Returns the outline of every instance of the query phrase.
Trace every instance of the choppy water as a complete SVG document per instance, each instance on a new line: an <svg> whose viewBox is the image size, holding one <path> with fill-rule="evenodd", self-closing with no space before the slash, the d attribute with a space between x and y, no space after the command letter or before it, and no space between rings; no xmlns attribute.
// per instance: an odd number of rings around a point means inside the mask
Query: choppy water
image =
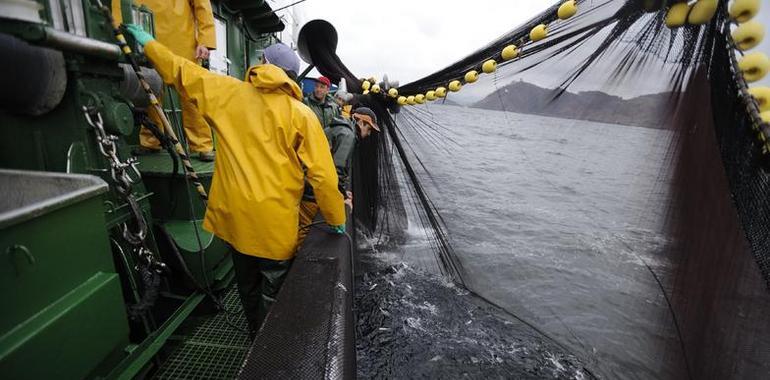
<svg viewBox="0 0 770 380"><path fill-rule="evenodd" d="M574 379L591 378L591 372L583 367L581 361L564 348L519 321L501 315L500 310L489 307L467 291L435 275L420 271L402 263L366 273L359 283L356 294L357 346L357 365L359 378L413 379L428 378L541 379L545 378Z"/></svg>
<svg viewBox="0 0 770 380"><path fill-rule="evenodd" d="M668 170L665 159L672 133L667 131L447 106L433 105L400 115L398 121L429 173L418 167L427 190L444 217L454 247L466 269L469 288L552 335L583 360L587 367L608 378L656 378L673 376L671 350L664 349L676 344L676 334L661 290L645 263L661 277L671 268L661 253L669 242L660 231L666 204ZM418 227L410 227L412 239L389 256L391 261L401 260L430 272L436 271L432 256ZM409 128L416 116L423 120L434 120L439 126ZM436 128L439 132L424 133L424 128Z"/></svg>

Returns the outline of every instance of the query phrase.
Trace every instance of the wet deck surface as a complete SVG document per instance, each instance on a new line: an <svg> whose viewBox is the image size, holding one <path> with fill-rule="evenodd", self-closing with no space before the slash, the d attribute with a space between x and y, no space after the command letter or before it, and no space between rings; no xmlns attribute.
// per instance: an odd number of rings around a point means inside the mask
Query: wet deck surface
<svg viewBox="0 0 770 380"><path fill-rule="evenodd" d="M247 325L237 290L234 285L225 292L223 301L228 311L190 318L171 339L178 341L154 375L154 379L234 379L239 377L245 379L267 378L312 379L324 377L337 378L354 378L355 356L353 337L354 331L352 316L352 275L350 263L352 246L347 237L329 233L325 228L313 228L299 253L271 311L255 341L251 342L246 333Z"/></svg>
<svg viewBox="0 0 770 380"><path fill-rule="evenodd" d="M247 330L247 323L240 302L237 290L233 285L225 294L223 300L228 312L222 312L210 315L192 318L185 323L174 337L179 341L178 345L164 362L152 378L157 379L232 379L236 378L251 344L246 334L238 329Z"/></svg>

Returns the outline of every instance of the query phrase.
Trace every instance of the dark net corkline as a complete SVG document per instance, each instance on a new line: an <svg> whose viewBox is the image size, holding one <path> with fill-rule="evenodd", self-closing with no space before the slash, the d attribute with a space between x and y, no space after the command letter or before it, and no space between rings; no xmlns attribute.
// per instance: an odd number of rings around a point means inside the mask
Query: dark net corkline
<svg viewBox="0 0 770 380"><path fill-rule="evenodd" d="M770 164L767 150L757 143L759 134L767 135L769 126L761 121L756 104L745 91L746 84L737 68L729 28L725 26L719 40L720 44L715 50L712 59L712 82L717 84L711 87L713 99L721 99L722 112L714 113L714 122L718 143L726 171L734 203L744 231L751 246L752 251L768 286L770 289L770 173L768 169Z"/></svg>

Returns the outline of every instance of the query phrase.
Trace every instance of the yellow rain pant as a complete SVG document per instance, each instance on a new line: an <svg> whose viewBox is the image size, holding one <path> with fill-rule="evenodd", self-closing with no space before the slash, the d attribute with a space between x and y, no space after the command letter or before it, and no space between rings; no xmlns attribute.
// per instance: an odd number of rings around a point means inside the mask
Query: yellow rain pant
<svg viewBox="0 0 770 380"><path fill-rule="evenodd" d="M318 206L315 202L303 200L300 205L299 222L298 243L299 247L305 239L309 232L312 227L308 227L314 220L319 210Z"/></svg>
<svg viewBox="0 0 770 380"><path fill-rule="evenodd" d="M216 36L211 5L209 0L136 0L137 5L145 5L153 11L155 26L156 39L175 54L194 62L196 47L200 45L205 46L211 49L216 49ZM212 131L190 99L180 93L182 114L182 120L190 151L195 152L208 152L213 150ZM159 150L160 144L148 129L142 128L140 132L140 144L145 147ZM152 114L151 120L160 126L160 121Z"/></svg>
<svg viewBox="0 0 770 380"><path fill-rule="evenodd" d="M190 99L180 94L181 107L182 111L182 121L184 128L186 138L191 152L208 152L213 150L213 136L210 128ZM160 149L160 143L150 131L146 128L141 128L140 133L140 144L144 147L152 149ZM150 113L150 118L158 127L162 129L162 125L159 119L154 113Z"/></svg>

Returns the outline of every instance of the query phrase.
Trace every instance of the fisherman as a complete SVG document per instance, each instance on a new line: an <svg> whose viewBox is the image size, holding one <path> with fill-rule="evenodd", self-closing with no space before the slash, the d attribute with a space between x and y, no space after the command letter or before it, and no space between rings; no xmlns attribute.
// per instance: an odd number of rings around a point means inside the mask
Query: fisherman
<svg viewBox="0 0 770 380"><path fill-rule="evenodd" d="M258 331L287 274L298 246L296 231L305 175L315 190L315 198L327 224L337 233L344 233L346 214L328 142L316 117L302 102L302 93L295 80L300 61L292 49L280 42L264 50L263 64L251 67L244 81L210 72L185 58L176 55L136 25L128 25L127 29L141 45L163 80L196 104L201 113L211 124L221 142L203 227L230 244L237 283L244 309L252 334Z"/></svg>
<svg viewBox="0 0 770 380"><path fill-rule="evenodd" d="M214 22L210 0L135 0L140 5L145 5L152 10L155 23L155 32L158 41L171 50L174 54L195 62L209 59L210 51L216 49L216 36ZM198 154L198 158L202 161L214 161L214 156L212 132L209 126L191 100L184 95L180 94L180 99L183 125L190 151ZM136 152L140 154L160 152L160 143L150 130L146 128L142 128L139 135L140 147ZM151 113L150 118L160 126L159 118Z"/></svg>
<svg viewBox="0 0 770 380"><path fill-rule="evenodd" d="M335 101L340 108L340 116L345 119L350 120L351 116L351 112L353 105L354 95L349 93L341 88L335 93L334 98Z"/></svg>
<svg viewBox="0 0 770 380"><path fill-rule="evenodd" d="M325 131L331 150L339 181L339 192L345 195L345 204L352 209L353 196L351 182L351 166L353 153L358 140L367 138L373 131L380 132L380 128L377 123L377 116L372 110L366 107L359 107L351 112L351 121L340 117L334 119ZM319 210L319 204L317 204L313 185L306 183L302 202L300 206L299 242L302 243L308 232L307 226L313 222Z"/></svg>
<svg viewBox="0 0 770 380"><path fill-rule="evenodd" d="M313 92L305 98L304 102L315 112L324 129L328 128L333 119L340 116L340 111L339 107L329 93L331 82L327 77L322 76L316 79L316 83Z"/></svg>

